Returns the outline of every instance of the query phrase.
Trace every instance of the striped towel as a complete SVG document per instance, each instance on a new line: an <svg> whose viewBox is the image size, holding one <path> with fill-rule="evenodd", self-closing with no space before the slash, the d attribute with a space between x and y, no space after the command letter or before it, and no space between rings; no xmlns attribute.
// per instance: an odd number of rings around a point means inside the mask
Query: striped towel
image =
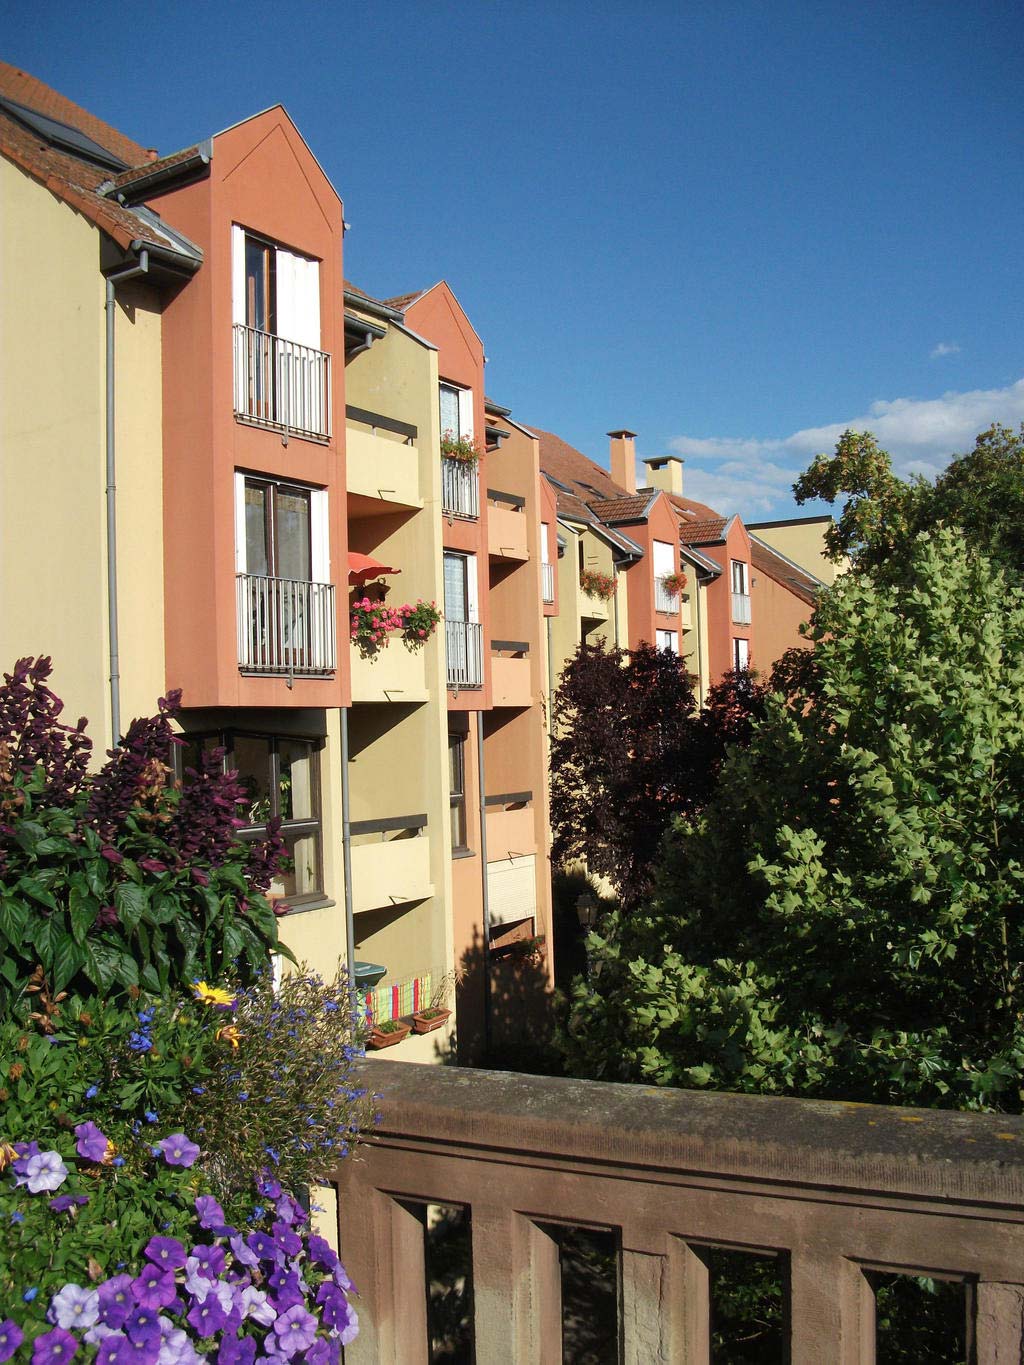
<svg viewBox="0 0 1024 1365"><path fill-rule="evenodd" d="M365 1007L368 1018L375 1024L408 1016L430 1005L432 989L432 974L428 973L399 983L378 986L365 994Z"/></svg>

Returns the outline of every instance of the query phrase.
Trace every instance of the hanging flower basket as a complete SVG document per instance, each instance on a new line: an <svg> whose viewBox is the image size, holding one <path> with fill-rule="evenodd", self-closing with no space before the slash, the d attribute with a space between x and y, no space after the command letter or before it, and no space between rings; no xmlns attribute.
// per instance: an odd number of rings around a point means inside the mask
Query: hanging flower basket
<svg viewBox="0 0 1024 1365"><path fill-rule="evenodd" d="M666 593L671 596L678 596L685 588L687 584L687 578L685 573L679 572L673 572L662 577L661 582Z"/></svg>
<svg viewBox="0 0 1024 1365"><path fill-rule="evenodd" d="M580 585L585 592L604 601L609 601L615 592L615 581L613 577L594 570L583 570L580 575Z"/></svg>

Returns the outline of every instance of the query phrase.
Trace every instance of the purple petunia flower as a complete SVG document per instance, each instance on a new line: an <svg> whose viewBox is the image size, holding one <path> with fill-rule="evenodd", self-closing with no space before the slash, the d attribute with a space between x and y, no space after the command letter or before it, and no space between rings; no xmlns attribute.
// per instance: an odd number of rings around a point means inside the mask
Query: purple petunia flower
<svg viewBox="0 0 1024 1365"><path fill-rule="evenodd" d="M306 1353L304 1365L339 1365L340 1359L340 1342L336 1339L317 1338Z"/></svg>
<svg viewBox="0 0 1024 1365"><path fill-rule="evenodd" d="M33 1345L32 1365L57 1365L72 1358L77 1353L78 1344L70 1332L60 1327L54 1329L37 1337Z"/></svg>
<svg viewBox="0 0 1024 1365"><path fill-rule="evenodd" d="M240 1339L236 1337L226 1337L221 1343L216 1359L217 1365L251 1365L255 1361L256 1351L256 1343L254 1339L247 1337Z"/></svg>
<svg viewBox="0 0 1024 1365"><path fill-rule="evenodd" d="M185 1248L179 1240L173 1238L153 1236L144 1249L144 1256L154 1264L171 1270L178 1269L184 1266L186 1258Z"/></svg>
<svg viewBox="0 0 1024 1365"><path fill-rule="evenodd" d="M282 1191L282 1187L278 1181L270 1177L263 1177L257 1183L257 1187L260 1193L265 1197L276 1201L281 1197Z"/></svg>
<svg viewBox="0 0 1024 1365"><path fill-rule="evenodd" d="M140 1306L131 1312L124 1322L123 1330L131 1342L136 1345L143 1343L152 1345L160 1340L161 1331L156 1310Z"/></svg>
<svg viewBox="0 0 1024 1365"><path fill-rule="evenodd" d="M330 1244L321 1236L314 1234L307 1237L307 1248L309 1257L312 1262L331 1272L338 1263L339 1259Z"/></svg>
<svg viewBox="0 0 1024 1365"><path fill-rule="evenodd" d="M184 1133L175 1133L160 1141L157 1145L162 1153L167 1164L182 1167L191 1167L201 1154L201 1149L194 1143L190 1141Z"/></svg>
<svg viewBox="0 0 1024 1365"><path fill-rule="evenodd" d="M289 1358L307 1350L315 1339L317 1325L316 1320L302 1305L294 1305L276 1319L273 1329L277 1339L279 1353Z"/></svg>
<svg viewBox="0 0 1024 1365"><path fill-rule="evenodd" d="M272 1231L274 1239L286 1256L291 1257L298 1256L302 1249L302 1241L299 1235L292 1230L285 1222L275 1221L272 1225Z"/></svg>
<svg viewBox="0 0 1024 1365"><path fill-rule="evenodd" d="M56 1212L64 1212L74 1207L80 1207L86 1205L89 1201L89 1196L82 1194L76 1195L62 1195L50 1200L48 1205L50 1209Z"/></svg>
<svg viewBox="0 0 1024 1365"><path fill-rule="evenodd" d="M91 1162L98 1163L102 1162L107 1153L109 1140L93 1121L88 1122L75 1126L76 1144L76 1150L80 1156Z"/></svg>
<svg viewBox="0 0 1024 1365"><path fill-rule="evenodd" d="M134 1306L131 1293L132 1277L126 1274L119 1274L102 1283L98 1287L100 1320L110 1328L116 1329L121 1326Z"/></svg>
<svg viewBox="0 0 1024 1365"><path fill-rule="evenodd" d="M123 1332L115 1332L104 1338L100 1345L96 1360L98 1365L155 1365L159 1358L159 1342L132 1342Z"/></svg>
<svg viewBox="0 0 1024 1365"><path fill-rule="evenodd" d="M243 1317L248 1317L261 1326L271 1326L277 1315L276 1311L265 1292L252 1286L245 1286L241 1292L239 1302Z"/></svg>
<svg viewBox="0 0 1024 1365"><path fill-rule="evenodd" d="M99 1314L99 1295L95 1289L85 1289L74 1283L69 1283L53 1296L47 1311L49 1321L66 1330L86 1330L97 1322Z"/></svg>
<svg viewBox="0 0 1024 1365"><path fill-rule="evenodd" d="M207 1338L224 1328L227 1319L227 1315L215 1294L211 1293L201 1302L195 1302L187 1315L187 1320L200 1337Z"/></svg>
<svg viewBox="0 0 1024 1365"><path fill-rule="evenodd" d="M131 1283L131 1292L136 1305L153 1311L169 1304L175 1296L175 1284L173 1275L166 1272L160 1265L152 1264L144 1267L138 1276Z"/></svg>
<svg viewBox="0 0 1024 1365"><path fill-rule="evenodd" d="M225 1252L223 1248L215 1245L198 1244L191 1249L189 1261L194 1261L197 1271L211 1279L220 1275L224 1269L225 1263Z"/></svg>
<svg viewBox="0 0 1024 1365"><path fill-rule="evenodd" d="M250 1249L241 1235L237 1233L229 1238L229 1243L233 1254L236 1261L243 1265L251 1267L258 1265L259 1257Z"/></svg>
<svg viewBox="0 0 1024 1365"><path fill-rule="evenodd" d="M214 1197L207 1195L196 1196L194 1203L200 1227L213 1232L218 1236L226 1236L225 1229L226 1225L224 1212L220 1204Z"/></svg>
<svg viewBox="0 0 1024 1365"><path fill-rule="evenodd" d="M23 1175L19 1174L17 1184L27 1184L30 1193L50 1192L57 1189L67 1179L68 1169L56 1151L48 1151L29 1156L25 1163Z"/></svg>
<svg viewBox="0 0 1024 1365"><path fill-rule="evenodd" d="M0 1363L8 1361L23 1341L23 1333L20 1327L12 1320L8 1318L0 1323Z"/></svg>
<svg viewBox="0 0 1024 1365"><path fill-rule="evenodd" d="M287 1271L279 1267L270 1276L267 1282L273 1292L273 1305L279 1315L297 1304L302 1304L304 1300L304 1295L300 1285L299 1276L293 1271Z"/></svg>
<svg viewBox="0 0 1024 1365"><path fill-rule="evenodd" d="M281 1258L281 1251L275 1239L269 1234L263 1231L257 1231L246 1237L246 1244L259 1259L265 1261L278 1262Z"/></svg>
<svg viewBox="0 0 1024 1365"><path fill-rule="evenodd" d="M157 1357L157 1365L199 1365L210 1358L200 1356L196 1351L185 1330L175 1328L169 1319L161 1319L163 1334L160 1345L160 1351Z"/></svg>

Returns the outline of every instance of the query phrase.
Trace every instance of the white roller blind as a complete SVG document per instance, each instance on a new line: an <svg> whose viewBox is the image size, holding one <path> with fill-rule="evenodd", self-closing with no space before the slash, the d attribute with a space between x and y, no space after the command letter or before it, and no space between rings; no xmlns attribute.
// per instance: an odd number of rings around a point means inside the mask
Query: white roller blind
<svg viewBox="0 0 1024 1365"><path fill-rule="evenodd" d="M246 318L245 233L243 228L237 225L232 225L232 319L234 324L245 324Z"/></svg>
<svg viewBox="0 0 1024 1365"><path fill-rule="evenodd" d="M317 349L321 348L319 271L319 262L278 248L276 254L277 321L278 335L284 339Z"/></svg>
<svg viewBox="0 0 1024 1365"><path fill-rule="evenodd" d="M655 540L653 544L653 570L655 578L662 578L674 572L675 568L674 548L672 544Z"/></svg>

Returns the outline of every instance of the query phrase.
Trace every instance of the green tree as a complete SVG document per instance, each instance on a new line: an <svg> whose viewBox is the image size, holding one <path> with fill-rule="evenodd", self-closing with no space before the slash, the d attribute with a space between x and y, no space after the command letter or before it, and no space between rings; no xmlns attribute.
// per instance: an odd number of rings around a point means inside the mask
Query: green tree
<svg viewBox="0 0 1024 1365"><path fill-rule="evenodd" d="M899 584L869 573L844 575L821 600L811 632L816 648L792 695L773 694L748 746L730 753L716 795L698 818L679 822L664 844L655 895L647 908L610 921L591 941L592 979L576 983L565 1044L571 1072L691 1087L829 1096L893 1103L1021 1111L1024 925L1024 597L986 557L965 551L961 534L945 529L909 542Z"/></svg>
<svg viewBox="0 0 1024 1365"><path fill-rule="evenodd" d="M998 424L978 435L973 451L955 458L933 483L919 477L906 482L893 473L891 458L868 432L845 431L832 456L819 455L793 486L797 503L819 498L833 504L845 496L844 508L826 536L826 550L836 562L848 555L860 569L885 568L898 574L900 562L914 536L943 524L959 528L967 542L1004 567L1019 572L1024 565L1024 423L1018 432Z"/></svg>

